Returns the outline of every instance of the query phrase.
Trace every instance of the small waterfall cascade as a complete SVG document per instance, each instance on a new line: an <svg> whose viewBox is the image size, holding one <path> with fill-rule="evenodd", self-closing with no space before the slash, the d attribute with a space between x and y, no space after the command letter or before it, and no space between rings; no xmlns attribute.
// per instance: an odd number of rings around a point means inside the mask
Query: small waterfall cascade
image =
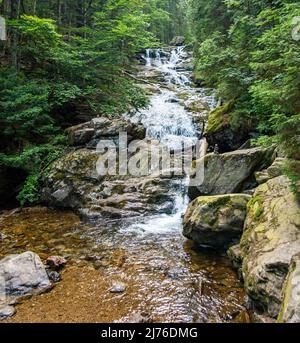
<svg viewBox="0 0 300 343"><path fill-rule="evenodd" d="M184 46L173 48L169 51L162 49L147 49L144 58L146 61L145 69L158 71L164 76L165 82L161 85L161 89L159 93L152 96L150 100L150 107L135 113L130 113L125 115L127 118L136 123L140 122L146 127L147 133L147 137L157 140L175 150L180 149L183 143L190 145L194 145L198 138L192 115L185 109L185 105L177 97L178 93L185 93L191 102L200 100L206 103L210 109L215 108L217 103L214 95L208 95L205 89L192 87L190 73L183 67L189 56Z"/></svg>
<svg viewBox="0 0 300 343"><path fill-rule="evenodd" d="M147 49L146 54L144 58L146 61L146 67L153 67L158 69L164 75L166 80L169 84L173 84L181 86L191 84L191 81L186 71L178 71L177 69L180 64L186 59L187 55L184 47L177 47L168 52L162 49Z"/></svg>

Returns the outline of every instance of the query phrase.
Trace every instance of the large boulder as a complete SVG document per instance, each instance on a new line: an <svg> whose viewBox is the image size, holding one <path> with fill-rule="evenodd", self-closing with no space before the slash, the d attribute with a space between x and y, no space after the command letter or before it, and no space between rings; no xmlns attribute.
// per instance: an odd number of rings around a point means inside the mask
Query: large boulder
<svg viewBox="0 0 300 343"><path fill-rule="evenodd" d="M10 255L4 258L0 262L0 272L1 288L4 289L7 296L19 296L33 293L37 291L40 292L49 288L51 284L47 275L45 268L38 255L32 252L26 252L19 255Z"/></svg>
<svg viewBox="0 0 300 343"><path fill-rule="evenodd" d="M90 148L95 148L100 139L111 139L117 143L120 132L126 132L128 136L128 141L131 141L135 139L145 139L146 130L142 125L133 123L123 118L118 118L110 119L103 117L93 119L89 122L81 124L76 126L70 127L67 131L69 138L69 144L73 146L86 146Z"/></svg>
<svg viewBox="0 0 300 343"><path fill-rule="evenodd" d="M286 176L279 176L268 181L257 188L253 198L248 205L248 212L245 224L244 232L240 244L240 249L231 250L231 256L235 256L234 259L235 263L241 262L240 268L244 280L245 288L248 294L252 299L257 311L272 318L276 319L279 313L283 298L282 294L282 290L289 268L293 256L300 252L300 207L295 195L290 188L290 182Z"/></svg>
<svg viewBox="0 0 300 343"><path fill-rule="evenodd" d="M171 211L174 206L174 199L177 191L180 186L180 177L173 180L175 170L171 168L163 175L152 173L150 169L148 174L134 176L129 173L125 175L119 175L118 170L118 165L116 165L116 174L104 175L98 174L97 168L97 164L101 158L101 154L93 150L81 149L68 153L53 163L44 181L45 185L43 189L42 196L44 202L51 206L76 209L82 214L89 217L102 217L117 218L134 216L157 212ZM152 149L157 149L157 155L162 147L158 142L151 143ZM144 161L144 163L150 163L150 158ZM144 140L141 145L148 143ZM129 163L132 156L129 154Z"/></svg>
<svg viewBox="0 0 300 343"><path fill-rule="evenodd" d="M241 237L246 216L247 204L250 200L251 196L243 194L232 194L230 195L209 196L196 198L189 206L185 215L183 223L183 234L188 238L203 246L209 246L218 248L222 248L228 246Z"/></svg>
<svg viewBox="0 0 300 343"><path fill-rule="evenodd" d="M285 283L285 286L283 290L283 301L280 313L278 319L278 323L300 323L300 254L297 254L293 259L289 269L289 273Z"/></svg>
<svg viewBox="0 0 300 343"><path fill-rule="evenodd" d="M204 166L204 182L200 185L190 185L189 190L189 194L191 198L194 198L201 195L211 195L226 194L239 193L251 188L253 188L257 185L253 172L261 170L268 166L272 163L273 153L274 149L252 148L254 149L239 150L219 155L220 154L212 153L207 155L195 163L195 168L196 170Z"/></svg>
<svg viewBox="0 0 300 343"><path fill-rule="evenodd" d="M223 153L239 149L240 146L249 139L249 134L242 124L240 127L235 127L231 126L230 113L232 109L233 103L226 103L210 112L208 119L208 124L206 128L205 135L210 149L214 149L215 145L218 145L219 151Z"/></svg>

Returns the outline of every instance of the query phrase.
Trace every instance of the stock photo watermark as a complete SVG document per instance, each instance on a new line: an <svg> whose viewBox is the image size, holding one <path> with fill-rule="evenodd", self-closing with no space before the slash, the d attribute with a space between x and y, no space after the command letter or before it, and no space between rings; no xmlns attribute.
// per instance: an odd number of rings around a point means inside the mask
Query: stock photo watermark
<svg viewBox="0 0 300 343"><path fill-rule="evenodd" d="M7 39L6 26L6 22L5 17L4 19L1 15L0 17L0 39L1 41L5 41Z"/></svg>
<svg viewBox="0 0 300 343"><path fill-rule="evenodd" d="M293 18L292 23L293 26L292 35L293 40L298 41L300 41L300 16L297 16Z"/></svg>
<svg viewBox="0 0 300 343"><path fill-rule="evenodd" d="M100 155L97 162L96 168L99 176L126 176L139 177L146 176L177 177L186 176L190 177L190 184L194 186L198 186L202 184L204 179L204 157L206 153L206 145L203 140L199 141L192 145L183 141L181 149L173 150L167 146L157 144L157 141L151 140L136 140L129 143L127 132L120 132L117 143L113 140L100 140L97 146L96 150ZM191 168L195 159L199 161L196 168Z"/></svg>

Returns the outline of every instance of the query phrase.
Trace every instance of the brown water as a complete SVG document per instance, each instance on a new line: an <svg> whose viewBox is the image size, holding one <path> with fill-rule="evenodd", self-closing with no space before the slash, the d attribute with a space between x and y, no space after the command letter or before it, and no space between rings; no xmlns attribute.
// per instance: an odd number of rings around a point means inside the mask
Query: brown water
<svg viewBox="0 0 300 343"><path fill-rule="evenodd" d="M63 281L48 294L34 298L17 307L18 313L11 321L61 321L76 322L93 321L97 322L134 321L136 314L146 313L147 319L156 322L224 322L233 320L237 315L245 310L246 299L241 285L227 258L219 253L198 250L181 235L179 227L174 219L174 229L168 230L152 231L157 219L145 219L145 225L137 226L132 223L120 222L112 222L95 225L82 223L76 215L68 212L55 211L44 208L34 208L0 218L0 231L2 235L0 250L0 257L13 253L19 253L29 250L36 252L44 259L48 256L57 254L67 256L69 263L63 274ZM121 294L111 294L108 287L121 282L126 285L126 291ZM172 223L173 218L161 217L158 221ZM145 230L150 223L151 230Z"/></svg>

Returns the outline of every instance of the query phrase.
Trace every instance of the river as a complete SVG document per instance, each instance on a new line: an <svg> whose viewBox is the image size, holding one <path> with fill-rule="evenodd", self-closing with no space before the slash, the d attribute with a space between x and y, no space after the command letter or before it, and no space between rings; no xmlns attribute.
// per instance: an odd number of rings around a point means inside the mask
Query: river
<svg viewBox="0 0 300 343"><path fill-rule="evenodd" d="M68 256L72 261L63 274L63 279L50 293L27 301L19 306L17 315L9 321L65 321L69 322L88 321L125 322L140 321L193 323L198 322L225 322L233 320L245 310L246 298L242 286L225 254L196 247L182 236L182 217L185 212L189 202L187 194L187 179L172 181L180 184L176 194L172 213L164 213L136 218L106 222L81 223L76 216L70 213L41 208L26 211L4 219L0 224L4 239L0 251L1 255L21 251L25 246L42 255L57 254ZM202 101L210 110L216 106L216 99L204 89L192 87L190 72L183 66L189 57L183 46L166 51L160 50L146 50L144 72L153 71L162 75L164 79L155 85L159 91L151 96L149 108L126 116L130 120L143 123L147 130L147 137L156 139L174 149L178 148L184 142L195 143L199 137L199 132L192 114L185 107L183 101L179 101L180 94L184 94L185 101ZM123 288L122 292L116 294L108 290L112 287Z"/></svg>

